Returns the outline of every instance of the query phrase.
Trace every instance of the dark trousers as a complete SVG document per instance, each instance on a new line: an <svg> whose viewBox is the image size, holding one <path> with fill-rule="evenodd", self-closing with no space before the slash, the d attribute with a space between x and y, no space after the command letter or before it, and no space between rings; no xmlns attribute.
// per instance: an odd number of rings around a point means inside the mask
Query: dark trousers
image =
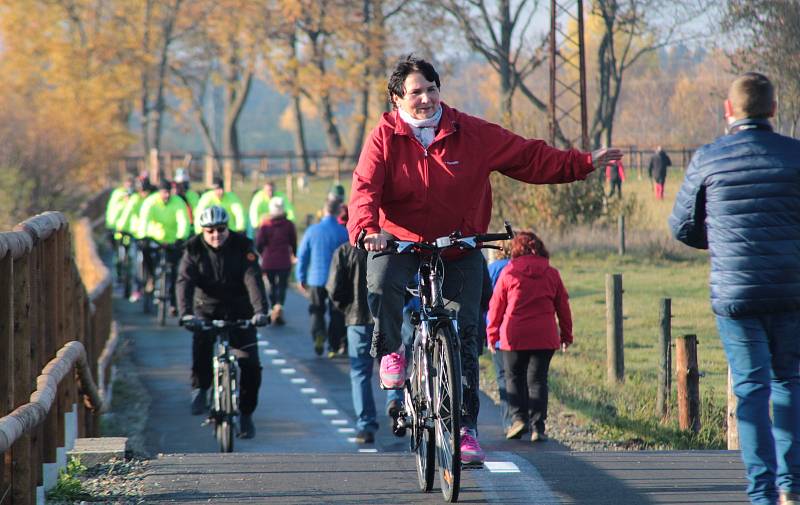
<svg viewBox="0 0 800 505"><path fill-rule="evenodd" d="M608 197L609 198L613 197L615 194L621 198L622 196L622 179L615 179L613 178L609 180L609 185L610 187Z"/></svg>
<svg viewBox="0 0 800 505"><path fill-rule="evenodd" d="M309 308L309 313L311 317L311 334L313 339L319 333L325 335L328 342L329 350L334 352L339 350L346 341L346 328L344 322L344 314L332 306L326 289L322 286L309 286L308 290L310 303ZM325 318L327 312L328 319L327 330Z"/></svg>
<svg viewBox="0 0 800 505"><path fill-rule="evenodd" d="M247 352L247 357L237 359L241 371L240 382L240 413L247 415L252 414L257 405L259 388L261 383L261 368L258 353L256 329L252 328L247 330L232 330L230 343L231 347ZM211 385L213 369L212 361L214 349L215 337L214 332L194 332L192 343L192 388L208 389Z"/></svg>
<svg viewBox="0 0 800 505"><path fill-rule="evenodd" d="M266 274L269 286L269 302L272 307L277 304L284 305L285 301L290 269L285 270L266 270L265 273Z"/></svg>
<svg viewBox="0 0 800 505"><path fill-rule="evenodd" d="M504 351L503 355L506 380L507 397L509 413L512 419L529 423L532 429L544 433L547 416L548 396L548 372L551 359L554 354L555 350L521 350L519 351Z"/></svg>

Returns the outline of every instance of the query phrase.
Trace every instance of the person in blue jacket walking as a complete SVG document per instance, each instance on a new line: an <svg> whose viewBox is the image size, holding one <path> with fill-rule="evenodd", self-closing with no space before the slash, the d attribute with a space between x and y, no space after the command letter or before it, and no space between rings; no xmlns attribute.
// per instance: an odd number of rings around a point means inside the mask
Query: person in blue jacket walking
<svg viewBox="0 0 800 505"><path fill-rule="evenodd" d="M759 505L800 504L800 141L775 133L769 121L776 111L774 87L765 75L748 72L732 82L725 105L728 133L698 150L692 159L668 222L676 239L692 247L709 250L711 262L710 286L711 304L731 371L734 392L738 402L736 411L741 452L748 480L747 492L751 503Z"/></svg>
<svg viewBox="0 0 800 505"><path fill-rule="evenodd" d="M347 229L338 222L336 217L339 212L341 204L338 200L328 200L325 205L321 221L307 228L300 245L297 256L296 275L301 288L307 295L310 301L309 310L311 321L311 333L314 343L314 350L318 356L324 352L324 341L328 339L329 357L344 353L342 346L346 331L343 314L331 304L325 286L328 278L330 265L334 252L340 245L348 240ZM326 331L325 312L329 312L329 323Z"/></svg>

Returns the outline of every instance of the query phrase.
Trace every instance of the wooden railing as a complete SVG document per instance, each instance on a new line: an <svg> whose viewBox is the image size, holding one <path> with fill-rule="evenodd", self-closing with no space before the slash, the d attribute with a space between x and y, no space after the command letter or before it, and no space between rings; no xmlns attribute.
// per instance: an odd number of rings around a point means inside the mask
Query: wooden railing
<svg viewBox="0 0 800 505"><path fill-rule="evenodd" d="M65 450L71 449L75 437L95 436L99 435L99 414L103 407L103 398L92 377L101 354L108 358L107 344L111 325L111 276L95 252L89 221L85 218L71 226L60 212L47 212L24 221L10 232L0 233L0 417L0 503L24 504L35 503L37 494L47 483L47 472L65 461ZM101 383L105 383L106 365L100 364Z"/></svg>

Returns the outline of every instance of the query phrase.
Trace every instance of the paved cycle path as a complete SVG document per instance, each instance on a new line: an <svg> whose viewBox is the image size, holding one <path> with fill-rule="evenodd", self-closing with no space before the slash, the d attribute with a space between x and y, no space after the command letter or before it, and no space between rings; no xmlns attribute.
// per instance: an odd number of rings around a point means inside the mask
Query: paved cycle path
<svg viewBox="0 0 800 505"><path fill-rule="evenodd" d="M294 291L287 298L287 326L261 328L259 349L263 370L259 406L254 416L257 434L253 440L235 440L235 453L219 455L210 426L201 426L202 417L189 415L190 334L177 326L173 318L161 329L152 317L142 315L140 307L116 298L115 313L121 332L132 341L134 360L152 399L145 444L155 458L145 479L145 503L441 503L437 486L431 494L419 493L413 457L409 454L407 438L400 439L390 434L384 408L385 394L374 385L381 426L374 445L359 446L353 442L355 427L350 393L349 362L344 358L330 359L314 355L308 329L307 301ZM501 432L499 410L482 394L480 419L481 443L487 453L487 469L464 471L460 503L505 503L548 504L594 503L613 504L746 503L742 467L737 453L725 451L572 453L556 441L535 445L520 441L506 441Z"/></svg>

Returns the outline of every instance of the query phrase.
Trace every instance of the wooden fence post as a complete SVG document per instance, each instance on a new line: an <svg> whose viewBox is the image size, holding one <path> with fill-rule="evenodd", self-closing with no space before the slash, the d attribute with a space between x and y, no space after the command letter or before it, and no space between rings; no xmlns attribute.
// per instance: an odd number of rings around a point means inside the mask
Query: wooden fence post
<svg viewBox="0 0 800 505"><path fill-rule="evenodd" d="M659 313L659 325L660 331L658 344L660 363L659 362L656 414L659 418L663 419L667 417L669 408L669 401L671 390L671 298L662 298Z"/></svg>
<svg viewBox="0 0 800 505"><path fill-rule="evenodd" d="M213 184L215 163L214 157L207 153L204 157L204 177L203 181L206 188L210 188Z"/></svg>
<svg viewBox="0 0 800 505"><path fill-rule="evenodd" d="M29 381L32 367L31 344L31 323L30 318L31 302L31 281L30 272L31 254L26 254L14 260L12 268L15 274L13 278L14 293L13 310L14 326L13 369L15 373L13 377L13 405L18 406L27 403L31 391ZM12 484L12 503L17 504L30 504L36 486L32 458L32 438L30 434L24 434L14 445L12 452L13 479Z"/></svg>
<svg viewBox="0 0 800 505"><path fill-rule="evenodd" d="M5 283L0 285L0 348L4 351L0 356L0 416L12 411L14 407L13 401L14 351L13 329L14 325L14 293L13 260L9 252L0 261L0 278L5 279ZM0 496L4 493L12 481L12 471L11 450L4 455L0 456Z"/></svg>
<svg viewBox="0 0 800 505"><path fill-rule="evenodd" d="M683 430L690 430L696 433L700 431L700 409L699 376L697 353L697 335L684 335L679 337L676 342L676 365L678 393L679 427Z"/></svg>
<svg viewBox="0 0 800 505"><path fill-rule="evenodd" d="M624 381L623 320L623 303L622 274L606 274L606 305L607 327L607 379L610 385Z"/></svg>
<svg viewBox="0 0 800 505"><path fill-rule="evenodd" d="M727 448L730 450L737 450L740 448L738 430L738 423L736 415L737 399L733 391L732 373L729 365L727 373Z"/></svg>
<svg viewBox="0 0 800 505"><path fill-rule="evenodd" d="M58 266L57 257L58 253L57 234L53 233L45 240L37 244L36 248L40 250L41 268L40 272L42 295L42 321L44 325L42 352L40 356L40 366L38 370L42 369L47 362L55 357L60 312L57 307L58 301ZM54 403L46 416L42 426L43 437L42 441L43 453L43 463L52 464L56 463L56 439L55 435L58 429L58 418L60 414L58 405Z"/></svg>
<svg viewBox="0 0 800 505"><path fill-rule="evenodd" d="M618 255L625 255L626 251L625 223L625 215L620 215L618 219Z"/></svg>
<svg viewBox="0 0 800 505"><path fill-rule="evenodd" d="M226 157L223 161L223 175L224 191L228 192L232 191L233 173L233 161L230 157Z"/></svg>
<svg viewBox="0 0 800 505"><path fill-rule="evenodd" d="M149 163L148 165L150 182L154 185L158 185L160 178L159 153L157 149L151 148L149 155Z"/></svg>

